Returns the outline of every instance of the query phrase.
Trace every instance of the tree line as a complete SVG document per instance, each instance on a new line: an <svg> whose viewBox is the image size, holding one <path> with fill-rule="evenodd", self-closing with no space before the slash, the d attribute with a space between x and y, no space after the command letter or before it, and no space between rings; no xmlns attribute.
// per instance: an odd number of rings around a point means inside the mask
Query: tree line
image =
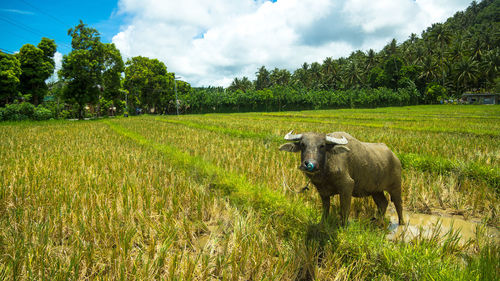
<svg viewBox="0 0 500 281"><path fill-rule="evenodd" d="M500 79L498 73L500 65L500 0L486 0L479 3L473 1L465 11L460 11L443 23L435 23L420 34L411 34L408 39L400 44L394 39L378 52L371 49L365 52L358 50L345 57L335 59L328 57L321 62L303 63L301 67L292 72L277 68L270 70L263 66L256 71L256 79L252 81L247 77L235 78L227 89L209 87L197 89L188 99L193 110L204 112L223 110L233 110L248 106L252 110L270 108L274 110L290 108L311 108L361 106L383 106L422 103L436 103L444 99L459 99L464 92L500 92Z"/></svg>
<svg viewBox="0 0 500 281"><path fill-rule="evenodd" d="M166 65L158 60L140 56L131 58L124 62L119 51L113 43L102 43L99 32L80 21L78 25L68 30L68 34L72 39L72 51L63 57L62 66L58 73L59 80L46 83L47 79L54 73L55 64L54 57L57 47L53 39L43 38L37 47L26 43L17 54L7 54L0 52L0 120L44 119L51 118L82 118L92 115L110 115L126 113L136 114L139 108L145 112L160 113L172 112L175 110L174 93L176 87L181 95L190 91L191 87L187 82L179 81L174 84L175 74L167 71Z"/></svg>
<svg viewBox="0 0 500 281"><path fill-rule="evenodd" d="M99 32L81 22L67 31L72 40L72 51L63 57L62 66L58 73L59 81L45 83L54 71L54 55L57 47L53 39L43 38L37 47L30 44L24 45L17 54L11 55L0 52L0 120L63 118L83 118L91 114L95 115L136 114L142 112L163 114L176 112L179 107L182 112L207 112L262 111L326 108L392 106L439 102L444 99L459 99L464 92L471 91L500 92L500 79L498 73L500 65L500 0L485 0L478 3L473 1L465 11L460 11L443 23L434 24L422 32L420 36L412 33L406 41L399 43L394 39L378 52L373 50L352 52L349 56L336 59L329 57L320 62L306 63L294 71L276 68L269 70L264 66L256 70L256 79L252 81L247 77L235 78L229 87L191 88L189 83L175 80L175 73L167 71L166 65L161 61L141 56L133 57L124 62L118 49L111 43L102 43Z"/></svg>

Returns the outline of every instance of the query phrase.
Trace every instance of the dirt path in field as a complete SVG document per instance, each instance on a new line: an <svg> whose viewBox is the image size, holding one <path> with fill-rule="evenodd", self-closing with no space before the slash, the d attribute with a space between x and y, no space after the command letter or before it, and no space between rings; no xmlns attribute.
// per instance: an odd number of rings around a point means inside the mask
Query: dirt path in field
<svg viewBox="0 0 500 281"><path fill-rule="evenodd" d="M500 232L499 227L486 226L478 220L465 220L462 216L443 213L424 214L411 212L405 210L403 215L405 220L406 225L400 227L397 223L397 214L393 208L388 208L388 215L391 221L388 228L390 232L388 238L392 240L401 239L408 241L416 237L421 236L429 238L437 234L441 238L452 230L460 235L460 243L466 243L469 239L474 239L483 234L490 240L494 240L500 244Z"/></svg>

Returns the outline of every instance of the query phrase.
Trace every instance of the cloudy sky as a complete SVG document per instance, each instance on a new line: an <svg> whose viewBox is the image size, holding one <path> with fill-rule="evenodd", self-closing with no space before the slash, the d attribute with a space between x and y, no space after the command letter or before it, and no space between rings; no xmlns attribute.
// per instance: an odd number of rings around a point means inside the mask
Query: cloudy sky
<svg viewBox="0 0 500 281"><path fill-rule="evenodd" d="M353 51L359 49L366 51L371 48L378 51L394 37L401 43L412 33L418 34L433 23L444 21L458 11L466 8L471 0L349 0L345 1L321 0L281 0L275 1L253 0L121 0L117 1L87 0L88 5L101 6L99 17L89 9L80 11L73 9L65 13L77 13L76 17L96 28L103 34L103 42L114 42L125 58L140 55L159 59L166 63L168 70L183 78L194 86L220 85L227 86L236 77L246 76L253 80L258 68L263 65L269 70L275 67L294 70L304 62L321 62L327 57L347 56ZM25 5L19 8L12 4L8 7L1 1L4 15L9 10L19 10L18 17L29 17L20 12L39 13L42 9L34 10ZM28 2L41 8L44 1L21 0L24 4ZM62 48L61 55L69 51Z"/></svg>

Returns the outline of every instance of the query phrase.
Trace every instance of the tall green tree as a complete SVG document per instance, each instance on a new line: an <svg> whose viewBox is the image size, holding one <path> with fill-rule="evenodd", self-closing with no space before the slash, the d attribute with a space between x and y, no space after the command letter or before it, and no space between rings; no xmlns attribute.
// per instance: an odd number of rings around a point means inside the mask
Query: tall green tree
<svg viewBox="0 0 500 281"><path fill-rule="evenodd" d="M20 63L16 56L4 53L0 51L0 105L4 105L15 100L19 95L19 89L21 70Z"/></svg>
<svg viewBox="0 0 500 281"><path fill-rule="evenodd" d="M312 62L309 69L309 76L311 80L311 88L316 89L320 89L322 86L322 73L321 64L317 62Z"/></svg>
<svg viewBox="0 0 500 281"><path fill-rule="evenodd" d="M121 75L124 71L125 66L121 55L119 51L113 43L110 44L104 44L103 49L104 61L104 70L102 74L102 79L103 95L107 100L111 100L115 106L120 104L118 101L125 98L122 93L121 88Z"/></svg>
<svg viewBox="0 0 500 281"><path fill-rule="evenodd" d="M480 74L479 63L471 57L465 58L457 64L455 70L458 84L461 88L463 90L477 89L478 85L477 84L478 79Z"/></svg>
<svg viewBox="0 0 500 281"><path fill-rule="evenodd" d="M304 88L309 89L311 85L311 79L309 79L309 64L306 62L304 62L301 67L294 71L292 79L293 79L293 85L297 88Z"/></svg>
<svg viewBox="0 0 500 281"><path fill-rule="evenodd" d="M362 78L363 76L361 67L357 60L353 60L344 66L343 71L342 77L344 84L345 88L357 88L361 87L363 83Z"/></svg>
<svg viewBox="0 0 500 281"><path fill-rule="evenodd" d="M249 78L245 76L240 79L235 77L231 84L228 88L228 90L233 91L241 90L242 92L246 92L250 90L252 90L253 86L251 81L248 79Z"/></svg>
<svg viewBox="0 0 500 281"><path fill-rule="evenodd" d="M439 80L441 81L441 85L444 86L446 85L446 74L450 72L449 67L445 63L445 48L450 42L452 37L450 32L448 28L443 24L439 23L437 24L433 24L429 30L430 35L428 36L439 46L438 59L440 63L439 67L440 69L438 76L440 76Z"/></svg>
<svg viewBox="0 0 500 281"><path fill-rule="evenodd" d="M332 57L327 57L323 62L321 69L322 75L322 85L323 89L328 90L332 90L336 88L339 77L339 67L335 60L332 59Z"/></svg>
<svg viewBox="0 0 500 281"><path fill-rule="evenodd" d="M422 62L421 67L422 71L418 77L424 80L426 84L432 82L436 81L438 66L437 62L431 56L427 56Z"/></svg>
<svg viewBox="0 0 500 281"><path fill-rule="evenodd" d="M43 38L39 45L43 48L38 48L30 44L25 44L20 50L18 57L20 62L22 73L20 77L21 89L22 94L27 95L30 97L29 101L35 105L37 105L44 100L43 99L46 94L48 89L45 81L53 74L55 65L53 57L56 49L55 41L45 38Z"/></svg>
<svg viewBox="0 0 500 281"><path fill-rule="evenodd" d="M62 68L59 72L59 75L66 85L63 95L67 102L71 102L76 104L79 112L79 118L83 118L83 110L86 104L97 104L101 95L105 95L114 100L119 99L120 77L124 67L120 53L113 44L102 44L99 32L80 21L78 25L68 30L68 35L72 36L72 51L63 57Z"/></svg>
<svg viewBox="0 0 500 281"><path fill-rule="evenodd" d="M384 72L385 72L388 79L388 83L389 83L387 86L393 89L397 89L398 85L398 82L401 77L401 73L403 66L403 61L399 56L395 55L391 55L385 60L384 65Z"/></svg>
<svg viewBox="0 0 500 281"><path fill-rule="evenodd" d="M270 75L271 83L272 86L287 86L289 83L291 79L291 74L288 70L276 68L272 70Z"/></svg>
<svg viewBox="0 0 500 281"><path fill-rule="evenodd" d="M124 86L130 94L128 98L129 105L133 107L144 107L149 110L162 111L161 108L175 99L174 94L174 77L173 73L168 73L166 65L162 62L156 59L150 59L146 57L138 56L130 59L126 61Z"/></svg>
<svg viewBox="0 0 500 281"><path fill-rule="evenodd" d="M102 83L102 73L105 69L104 63L103 46L100 40L100 34L96 29L88 27L81 20L78 25L68 30L68 35L72 36L72 51L63 57L62 67L58 74L66 84L63 95L67 102L76 103L80 119L84 117L84 108L86 104L95 104L98 102Z"/></svg>
<svg viewBox="0 0 500 281"><path fill-rule="evenodd" d="M495 79L500 77L500 47L495 48L489 51L484 55L480 64L481 73L482 73L485 79L485 87L488 89L493 89L495 86Z"/></svg>
<svg viewBox="0 0 500 281"><path fill-rule="evenodd" d="M263 66L259 68L259 69L256 73L255 88L256 90L260 90L268 88L271 84L270 77L270 72L264 67L266 66Z"/></svg>
<svg viewBox="0 0 500 281"><path fill-rule="evenodd" d="M54 56L57 49L57 46L54 40L52 39L47 38L43 37L37 47L43 51L44 57L47 62L49 62L55 69L55 65Z"/></svg>

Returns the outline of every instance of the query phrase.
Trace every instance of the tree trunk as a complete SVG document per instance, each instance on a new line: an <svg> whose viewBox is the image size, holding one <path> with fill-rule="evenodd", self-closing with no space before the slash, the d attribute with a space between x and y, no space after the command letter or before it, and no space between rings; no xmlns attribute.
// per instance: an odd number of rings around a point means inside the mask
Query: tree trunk
<svg viewBox="0 0 500 281"><path fill-rule="evenodd" d="M84 113L83 115L84 107L82 104L78 103L78 111L79 115L78 119L81 120L85 119L84 118Z"/></svg>

